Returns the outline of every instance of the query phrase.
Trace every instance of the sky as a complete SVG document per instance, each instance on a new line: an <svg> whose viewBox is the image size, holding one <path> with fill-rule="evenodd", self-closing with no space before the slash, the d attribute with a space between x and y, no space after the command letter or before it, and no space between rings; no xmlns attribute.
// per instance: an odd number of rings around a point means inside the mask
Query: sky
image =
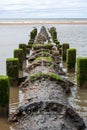
<svg viewBox="0 0 87 130"><path fill-rule="evenodd" d="M87 18L87 0L0 0L0 18Z"/></svg>

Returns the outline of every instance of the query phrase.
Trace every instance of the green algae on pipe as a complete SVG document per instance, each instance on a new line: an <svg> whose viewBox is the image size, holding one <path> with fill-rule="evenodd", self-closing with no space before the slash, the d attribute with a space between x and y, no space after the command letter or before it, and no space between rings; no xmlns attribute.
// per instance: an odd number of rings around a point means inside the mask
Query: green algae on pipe
<svg viewBox="0 0 87 130"><path fill-rule="evenodd" d="M66 57L67 49L69 49L69 44L67 43L63 43L62 46L62 58L64 62L66 61Z"/></svg>
<svg viewBox="0 0 87 130"><path fill-rule="evenodd" d="M0 117L3 116L3 117L7 117L9 112L9 92L10 84L8 76L2 76L4 75L1 76L0 74Z"/></svg>
<svg viewBox="0 0 87 130"><path fill-rule="evenodd" d="M14 52L14 58L18 58L19 60L19 69L22 70L23 68L23 49L15 49Z"/></svg>
<svg viewBox="0 0 87 130"><path fill-rule="evenodd" d="M37 50L38 49L52 49L53 45L49 43L44 44L44 45L36 43L37 44L33 44L32 48L33 46L33 49Z"/></svg>
<svg viewBox="0 0 87 130"><path fill-rule="evenodd" d="M33 81L41 77L47 78L51 77L50 78L56 81L62 81L62 78L56 74L51 72L45 73L39 72L37 73L36 73L30 76L30 80Z"/></svg>
<svg viewBox="0 0 87 130"><path fill-rule="evenodd" d="M70 72L75 72L75 68L76 58L76 49L74 48L70 48L72 49L67 49L66 61L67 67L67 71Z"/></svg>
<svg viewBox="0 0 87 130"><path fill-rule="evenodd" d="M6 73L10 79L10 82L12 86L13 86L17 85L18 81L19 73L19 62L18 58L7 58L6 61Z"/></svg>
<svg viewBox="0 0 87 130"><path fill-rule="evenodd" d="M53 61L54 60L50 57L39 57L37 58L32 62L36 63L35 62L43 61L47 61L52 63Z"/></svg>
<svg viewBox="0 0 87 130"><path fill-rule="evenodd" d="M76 78L78 87L83 88L87 88L87 57L79 57L78 59L77 57L76 66Z"/></svg>

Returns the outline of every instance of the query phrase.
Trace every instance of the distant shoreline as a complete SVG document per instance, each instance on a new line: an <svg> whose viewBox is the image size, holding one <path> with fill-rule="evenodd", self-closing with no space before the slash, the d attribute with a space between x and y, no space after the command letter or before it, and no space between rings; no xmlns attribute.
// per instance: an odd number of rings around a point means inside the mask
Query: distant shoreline
<svg viewBox="0 0 87 130"><path fill-rule="evenodd" d="M25 21L20 20L18 21L0 21L0 25L21 25L34 24L87 24L87 20L83 21L85 20L27 20L29 21L23 20Z"/></svg>

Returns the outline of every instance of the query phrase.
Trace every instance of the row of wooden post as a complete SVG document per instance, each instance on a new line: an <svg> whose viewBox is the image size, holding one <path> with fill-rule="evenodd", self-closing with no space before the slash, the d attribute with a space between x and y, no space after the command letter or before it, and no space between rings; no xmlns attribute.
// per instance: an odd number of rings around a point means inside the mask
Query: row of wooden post
<svg viewBox="0 0 87 130"><path fill-rule="evenodd" d="M17 86L19 75L19 69L20 71L23 70L23 63L25 62L26 58L26 44L19 44L19 49L14 49L14 58L7 58L6 61L6 75L8 76L0 76L0 117L2 116L6 116L4 117L8 116L9 110L9 98L10 86Z"/></svg>
<svg viewBox="0 0 87 130"><path fill-rule="evenodd" d="M62 57L62 59L65 63L66 61L67 72L75 72L76 70L76 76L77 86L81 88L87 88L87 57L80 57L76 59L76 49L75 48L71 48L70 49L69 44L65 43L61 45L58 45L59 52Z"/></svg>
<svg viewBox="0 0 87 130"><path fill-rule="evenodd" d="M31 46L24 44L19 44L19 48L18 49L14 49L14 58L7 58L6 61L6 75L8 76L0 76L0 117L3 116L7 117L9 112L9 98L10 86L17 86L19 75L19 70L23 70L24 64L26 61L26 56L27 52L29 52L30 47L31 49L32 44L30 44L31 43L33 43L35 38L37 34L37 30L35 27L30 33L30 38L29 43L30 45Z"/></svg>
<svg viewBox="0 0 87 130"><path fill-rule="evenodd" d="M14 52L14 58L7 58L6 61L6 72L7 76L0 76L0 116L3 115L7 116L8 115L9 105L9 93L10 83L13 86L17 85L18 80L19 76L19 70L23 70L23 64L26 59L26 44L19 44L19 49L15 49ZM58 49L60 53L62 56L63 61L67 62L66 63L68 72L75 72L75 63L76 65L76 73L77 85L82 88L87 88L87 58L77 58L77 61L76 58L76 50L75 48L71 48L70 50L69 45L70 44L66 44L60 45L58 41L57 46L58 44Z"/></svg>

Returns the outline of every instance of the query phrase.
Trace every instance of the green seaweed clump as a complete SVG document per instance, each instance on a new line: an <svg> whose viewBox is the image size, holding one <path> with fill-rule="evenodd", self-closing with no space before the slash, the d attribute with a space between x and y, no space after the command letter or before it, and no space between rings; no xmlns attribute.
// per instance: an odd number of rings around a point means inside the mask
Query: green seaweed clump
<svg viewBox="0 0 87 130"><path fill-rule="evenodd" d="M51 57L39 57L37 58L32 62L36 63L34 62L44 61L51 62L52 64L53 60Z"/></svg>
<svg viewBox="0 0 87 130"><path fill-rule="evenodd" d="M33 81L40 78L44 77L45 78L50 78L56 81L62 81L62 78L56 74L54 73L49 72L47 73L37 72L39 73L36 73L30 76L30 80Z"/></svg>
<svg viewBox="0 0 87 130"><path fill-rule="evenodd" d="M52 49L53 45L49 43L44 44L44 45L36 43L32 45L34 46L32 47L36 50L37 49Z"/></svg>

